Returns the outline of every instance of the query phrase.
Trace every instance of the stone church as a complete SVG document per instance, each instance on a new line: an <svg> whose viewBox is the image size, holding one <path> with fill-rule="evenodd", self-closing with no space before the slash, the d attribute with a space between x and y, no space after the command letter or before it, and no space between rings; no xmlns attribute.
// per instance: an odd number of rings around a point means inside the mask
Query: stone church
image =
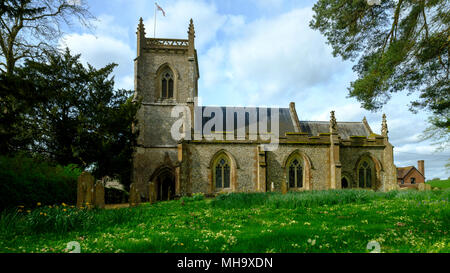
<svg viewBox="0 0 450 273"><path fill-rule="evenodd" d="M138 113L135 129L139 130L138 144L133 160L133 180L142 197L157 200L165 200L180 196L202 193L209 195L230 192L260 192L277 191L281 192L351 188L360 188L387 191L397 188L396 167L393 162L393 147L389 142L386 118L383 114L381 134L374 133L365 118L360 122L342 122L336 120L332 111L330 121L303 121L298 118L294 102L286 108L268 109L269 116L277 111L279 120L278 145L276 149L266 149L267 137L261 134L253 135L247 132L252 122L246 112L243 128L247 130L243 137L210 139L201 134L193 139L183 138L175 141L170 131L179 118L172 115L174 107L179 106L189 109L191 113L201 112L203 108L196 104L200 74L195 46L195 30L191 19L188 31L188 39L174 39L146 38L144 25L141 18L137 32L137 57L135 61L135 100L140 100L142 105ZM182 125L182 132L194 132L194 128L203 128L210 119L203 117L199 118L191 117L187 127ZM213 135L235 134L240 128L234 125L234 130L213 128ZM241 108L237 110L257 112L258 123L264 109L256 108ZM225 115L238 108L215 107Z"/></svg>

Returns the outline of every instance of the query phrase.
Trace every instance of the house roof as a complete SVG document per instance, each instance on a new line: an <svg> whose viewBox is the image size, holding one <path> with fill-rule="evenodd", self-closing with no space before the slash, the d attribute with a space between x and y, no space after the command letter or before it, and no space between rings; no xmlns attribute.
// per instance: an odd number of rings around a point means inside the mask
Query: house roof
<svg viewBox="0 0 450 273"><path fill-rule="evenodd" d="M409 167L401 167L397 168L397 177L398 179L402 179L408 175L412 170L416 170L417 172L423 176L423 175L416 167L412 166L407 166Z"/></svg>

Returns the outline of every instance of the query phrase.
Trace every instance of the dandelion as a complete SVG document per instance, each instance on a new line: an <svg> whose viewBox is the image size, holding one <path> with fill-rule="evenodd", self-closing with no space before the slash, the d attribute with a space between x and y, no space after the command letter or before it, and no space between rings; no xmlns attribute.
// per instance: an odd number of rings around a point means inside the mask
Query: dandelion
<svg viewBox="0 0 450 273"><path fill-rule="evenodd" d="M37 204L38 207L42 205L41 204L39 201Z"/></svg>

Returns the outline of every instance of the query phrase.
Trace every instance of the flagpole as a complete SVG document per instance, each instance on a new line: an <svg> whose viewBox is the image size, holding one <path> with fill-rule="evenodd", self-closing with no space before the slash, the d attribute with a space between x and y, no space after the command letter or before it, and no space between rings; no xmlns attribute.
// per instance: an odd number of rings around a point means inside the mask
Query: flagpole
<svg viewBox="0 0 450 273"><path fill-rule="evenodd" d="M155 1L155 5L154 9L155 7L154 20L154 38L156 38L156 20L157 12L156 3Z"/></svg>

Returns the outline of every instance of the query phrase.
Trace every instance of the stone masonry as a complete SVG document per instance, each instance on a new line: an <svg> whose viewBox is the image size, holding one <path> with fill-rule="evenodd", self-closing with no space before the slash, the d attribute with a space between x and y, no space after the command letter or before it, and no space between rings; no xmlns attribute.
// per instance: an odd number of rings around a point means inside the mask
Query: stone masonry
<svg viewBox="0 0 450 273"><path fill-rule="evenodd" d="M233 140L210 140L203 136L194 140L187 138L178 141L173 139L171 132L172 127L179 117L172 117L172 111L177 105L190 109L191 113L202 109L195 103L198 96L198 80L200 76L196 49L194 24L191 20L188 30L188 39L145 38L145 29L141 18L137 32L137 57L135 61L135 100L143 102L137 116L136 128L139 132L138 143L133 161L133 189L142 197L153 202L198 193L213 195L222 192L252 192L320 190L350 188L365 188L374 190L385 191L396 189L396 168L393 162L393 146L389 143L387 121L383 115L381 133L377 134L373 132L365 118L360 122L337 122L333 111L329 121L302 121L298 119L295 103L291 103L288 108L270 109L270 112L279 111L280 115L279 147L273 151L265 148L268 141L259 134L254 139L247 133L245 138ZM204 127L207 119L197 120L193 114L182 131L186 135L198 127ZM263 109L255 107L259 118ZM228 133L217 131L212 132L216 135ZM229 109L219 108L225 115ZM250 123L245 125L248 130Z"/></svg>

